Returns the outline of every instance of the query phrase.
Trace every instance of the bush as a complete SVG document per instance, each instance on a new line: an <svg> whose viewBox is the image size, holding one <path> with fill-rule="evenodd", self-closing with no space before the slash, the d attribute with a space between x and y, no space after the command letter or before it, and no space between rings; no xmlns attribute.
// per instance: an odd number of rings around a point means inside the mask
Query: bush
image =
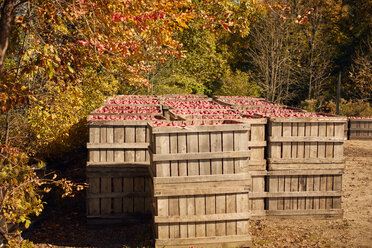
<svg viewBox="0 0 372 248"><path fill-rule="evenodd" d="M356 117L372 117L372 108L370 103L366 101L362 100L354 100L346 101L345 99L341 99L340 104L340 114L342 115ZM333 100L327 104L327 109L329 109L330 113L335 114L336 114L336 104Z"/></svg>

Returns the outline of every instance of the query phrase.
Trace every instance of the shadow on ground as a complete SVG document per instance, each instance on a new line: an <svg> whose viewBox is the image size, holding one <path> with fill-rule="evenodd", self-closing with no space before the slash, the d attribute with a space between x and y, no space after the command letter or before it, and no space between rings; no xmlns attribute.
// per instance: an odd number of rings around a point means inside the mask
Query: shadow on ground
<svg viewBox="0 0 372 248"><path fill-rule="evenodd" d="M72 247L153 247L152 226L148 220L141 223L107 224L103 225L94 225L86 223L85 215L84 197L83 193L73 198L62 199L57 202L48 203L44 212L33 224L30 229L23 232L23 237L30 240L39 247L51 247L55 246Z"/></svg>

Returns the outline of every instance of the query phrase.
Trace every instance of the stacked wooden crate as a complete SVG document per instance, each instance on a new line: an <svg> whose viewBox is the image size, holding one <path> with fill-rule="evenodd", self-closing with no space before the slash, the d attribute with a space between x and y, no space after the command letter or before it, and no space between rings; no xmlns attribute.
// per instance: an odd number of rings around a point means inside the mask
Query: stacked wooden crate
<svg viewBox="0 0 372 248"><path fill-rule="evenodd" d="M346 117L338 117L322 115L307 117L268 117L268 164L267 191L267 216L302 216L307 215L325 217L342 217L341 201L342 191L342 176L345 165L343 153L344 133L344 125L346 121Z"/></svg>
<svg viewBox="0 0 372 248"><path fill-rule="evenodd" d="M349 117L349 139L353 140L354 139L367 140L372 139L372 117Z"/></svg>
<svg viewBox="0 0 372 248"><path fill-rule="evenodd" d="M249 193L252 187L252 177L247 173L248 161L251 153L248 148L250 124L231 122L228 124L208 125L164 126L150 125L152 138L151 149L152 170L154 187L156 247L204 247L208 246L219 247L228 247L247 246L250 242L248 224L251 214L249 207Z"/></svg>
<svg viewBox="0 0 372 248"><path fill-rule="evenodd" d="M92 223L113 222L118 222L147 217L151 217L152 210L151 193L151 180L149 172L150 159L148 150L150 135L147 125L147 122L164 118L161 116L156 116L161 114L161 109L159 105L148 104L148 108L158 110L147 113L141 113L138 107L132 104L132 108L127 108L133 103L142 103L141 98L133 96L120 96L114 99L109 99L103 107L94 112L88 117L89 135L89 142L87 146L89 153L89 159L86 170L87 178L89 185L87 196L87 214L88 222ZM156 103L156 99L151 99L151 103ZM130 113L126 112L130 109ZM147 104L149 99L146 99Z"/></svg>

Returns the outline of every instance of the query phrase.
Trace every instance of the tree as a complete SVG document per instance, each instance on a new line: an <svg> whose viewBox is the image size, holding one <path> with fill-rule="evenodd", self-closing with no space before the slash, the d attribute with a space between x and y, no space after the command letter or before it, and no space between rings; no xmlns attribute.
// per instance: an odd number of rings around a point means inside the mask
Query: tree
<svg viewBox="0 0 372 248"><path fill-rule="evenodd" d="M298 46L297 39L293 39L294 26L291 20L289 11L286 7L270 5L271 7L267 9L267 13L259 18L252 27L251 33L248 38L251 42L248 50L248 54L255 69L257 84L263 89L267 100L277 102L288 101L295 92L290 90L296 82L294 69L296 66L296 60L298 53Z"/></svg>
<svg viewBox="0 0 372 248"><path fill-rule="evenodd" d="M17 194L29 208L6 215L2 223L26 222L30 214L39 212L42 194L39 190L44 183L34 175L34 170L30 166L34 160L46 160L57 157L58 153L71 151L85 142L84 132L76 132L77 128L84 127L84 121L88 113L99 105L105 97L125 90L128 85L135 87L148 85L148 73L158 64L183 55L182 45L176 34L186 30L194 19L198 18L203 21L202 28L210 30L228 30L242 33L246 32L249 24L249 19L240 18L239 11L247 10L254 5L250 0L237 2L228 0L222 1L213 0L203 1L176 0L171 2L159 0L152 1L92 0L0 0L1 15L0 20L0 61L1 69L0 82L1 124L0 131L5 137L0 138L3 147L14 151L10 157L14 157L18 162L14 165L2 149L4 159L0 165L0 169L8 168L2 182L16 182L21 185L28 185L25 191L28 195L24 197L19 190ZM9 198L6 209L17 209L18 204L13 193ZM18 188L11 184L3 183L0 192ZM17 177L19 170L26 176ZM34 191L31 195L27 193L27 189Z"/></svg>

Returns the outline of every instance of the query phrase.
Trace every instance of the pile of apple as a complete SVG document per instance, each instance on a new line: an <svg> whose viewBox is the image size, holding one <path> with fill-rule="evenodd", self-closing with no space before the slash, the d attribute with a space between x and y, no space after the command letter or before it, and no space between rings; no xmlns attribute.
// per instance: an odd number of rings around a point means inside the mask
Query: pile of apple
<svg viewBox="0 0 372 248"><path fill-rule="evenodd" d="M157 96L147 95L121 95L115 98L118 99L152 99L156 97Z"/></svg>
<svg viewBox="0 0 372 248"><path fill-rule="evenodd" d="M96 115L89 118L92 120L158 120L154 117L150 117L138 115L124 116L114 116L100 115Z"/></svg>
<svg viewBox="0 0 372 248"><path fill-rule="evenodd" d="M223 106L211 101L200 101L196 100L194 101L164 101L163 104L164 105L170 106L176 109L221 109L231 109L231 107L227 106Z"/></svg>
<svg viewBox="0 0 372 248"><path fill-rule="evenodd" d="M193 126L204 125L221 125L224 123L220 122L204 123L199 123L185 122L165 122L157 121L153 123L153 126L160 127L172 126L177 127Z"/></svg>
<svg viewBox="0 0 372 248"><path fill-rule="evenodd" d="M368 120L372 120L372 117L348 117L348 119L359 119Z"/></svg>
<svg viewBox="0 0 372 248"><path fill-rule="evenodd" d="M169 101L167 100L187 100L192 99L196 100L206 98L205 96L197 95L176 95L172 96L165 96L164 95L163 100Z"/></svg>
<svg viewBox="0 0 372 248"><path fill-rule="evenodd" d="M105 106L100 109L96 110L95 113L105 113L120 114L129 113L148 114L157 114L161 112L160 108L156 106L144 106L140 107L126 106Z"/></svg>
<svg viewBox="0 0 372 248"><path fill-rule="evenodd" d="M125 99L119 98L117 99L111 99L106 101L106 104L113 104L130 105L158 105L159 103L159 101L157 100L151 100L133 99Z"/></svg>
<svg viewBox="0 0 372 248"><path fill-rule="evenodd" d="M178 109L174 109L176 110L172 110L173 113L179 115L216 115L236 115L236 112L235 112L231 110L215 110L211 109L201 110L187 109L189 110Z"/></svg>
<svg viewBox="0 0 372 248"><path fill-rule="evenodd" d="M248 115L258 115L262 117L329 117L329 115L316 113L311 113L285 108L264 108L262 109L257 109L242 111L240 111L240 113Z"/></svg>
<svg viewBox="0 0 372 248"><path fill-rule="evenodd" d="M207 115L205 116L194 116L190 117L184 116L187 118L185 119L200 120L204 119L213 120L226 120L247 119L251 119L255 117L246 116L236 115Z"/></svg>
<svg viewBox="0 0 372 248"><path fill-rule="evenodd" d="M266 102L266 101L257 100L251 99L253 100L247 99L248 100L238 99L225 99L222 101L232 105L240 105L257 106L282 106L281 104L275 103Z"/></svg>
<svg viewBox="0 0 372 248"><path fill-rule="evenodd" d="M242 99L247 100L254 100L259 101L260 99L256 97L242 96L219 96L216 98L223 100L231 100L229 99L234 100Z"/></svg>

